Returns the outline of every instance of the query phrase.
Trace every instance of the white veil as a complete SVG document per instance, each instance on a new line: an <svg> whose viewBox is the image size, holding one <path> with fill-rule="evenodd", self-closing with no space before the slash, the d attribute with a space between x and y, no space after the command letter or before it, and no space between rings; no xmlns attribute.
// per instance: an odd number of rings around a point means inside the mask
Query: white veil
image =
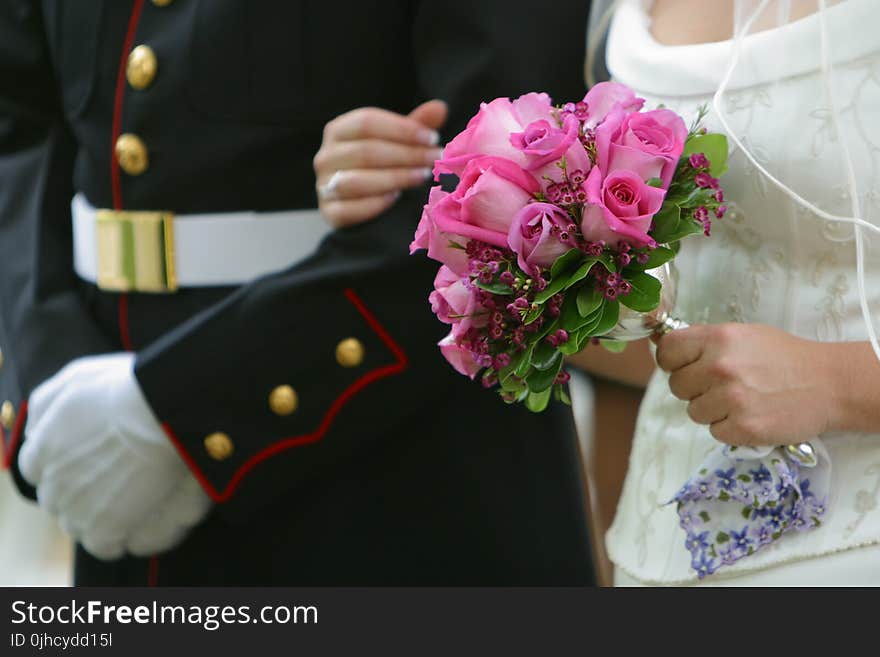
<svg viewBox="0 0 880 657"><path fill-rule="evenodd" d="M712 101L713 118L728 136L732 150L740 150L766 185L775 187L793 201L799 231L820 231L828 239L855 251L849 253L856 266L857 296L867 330L856 338L869 340L880 359L878 320L880 308L880 289L869 281L880 281L880 57L880 36L874 34L880 24L880 3L875 0L730 0L733 4L733 25ZM728 110L736 100L737 78L748 73L752 79L758 70L765 87L776 88L776 97L786 98L787 85L798 85L799 98L814 97L815 102L798 104L793 101L783 108L755 103L754 111L733 113ZM586 70L588 82L597 69L605 37L615 9L626 2L647 2L643 0L594 0L590 21ZM782 111L792 115L791 122L779 121L778 114L766 122L777 130L792 129L785 137L799 156L763 157L760 130L761 117ZM819 126L812 135L797 134L795 127L807 124ZM804 171L807 161L815 170ZM804 148L813 149L804 157ZM805 84L811 87L805 97Z"/></svg>

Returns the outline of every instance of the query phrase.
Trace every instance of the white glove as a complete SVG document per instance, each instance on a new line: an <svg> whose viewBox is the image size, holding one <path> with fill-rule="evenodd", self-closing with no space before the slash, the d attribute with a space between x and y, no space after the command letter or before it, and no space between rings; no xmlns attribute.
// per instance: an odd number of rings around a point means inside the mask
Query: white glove
<svg viewBox="0 0 880 657"><path fill-rule="evenodd" d="M58 517L60 526L99 559L116 559L127 551L141 557L172 548L207 514L212 504L163 431L142 394L133 372L134 355L129 352L77 359L33 391L29 401L24 443L19 456L19 467L24 478L36 487L39 503Z"/></svg>

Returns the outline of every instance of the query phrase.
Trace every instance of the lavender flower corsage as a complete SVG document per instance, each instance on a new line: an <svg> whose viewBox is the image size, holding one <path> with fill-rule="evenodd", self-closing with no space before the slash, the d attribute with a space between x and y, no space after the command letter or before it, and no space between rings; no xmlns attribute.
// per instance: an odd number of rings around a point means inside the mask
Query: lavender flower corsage
<svg viewBox="0 0 880 657"><path fill-rule="evenodd" d="M808 468L800 464L780 447L725 447L714 450L698 470L668 503L676 503L681 528L686 532L685 546L691 554L691 565L700 580L724 566L728 566L778 540L791 531L807 531L821 525L826 508L830 477L830 460L820 440L812 441L820 456L816 466Z"/></svg>

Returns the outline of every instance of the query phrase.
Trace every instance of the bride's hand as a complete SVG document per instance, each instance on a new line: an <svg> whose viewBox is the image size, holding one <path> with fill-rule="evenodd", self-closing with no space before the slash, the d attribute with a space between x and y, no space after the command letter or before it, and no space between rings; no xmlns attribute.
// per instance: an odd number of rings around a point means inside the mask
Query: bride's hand
<svg viewBox="0 0 880 657"><path fill-rule="evenodd" d="M836 373L832 345L799 338L781 330L763 324L700 325L672 332L659 339L656 356L659 367L670 373L669 384L673 395L688 402L688 414L693 421L710 426L711 433L719 441L733 445L767 445L797 443L808 440L831 428L838 390L834 383Z"/></svg>
<svg viewBox="0 0 880 657"><path fill-rule="evenodd" d="M443 101L433 100L416 107L408 117L375 107L359 108L338 116L325 126L322 144L313 161L320 209L324 217L335 227L343 227L370 220L388 209L398 198L401 190L421 185L430 177L434 161L440 157L438 129L446 122L447 108Z"/></svg>

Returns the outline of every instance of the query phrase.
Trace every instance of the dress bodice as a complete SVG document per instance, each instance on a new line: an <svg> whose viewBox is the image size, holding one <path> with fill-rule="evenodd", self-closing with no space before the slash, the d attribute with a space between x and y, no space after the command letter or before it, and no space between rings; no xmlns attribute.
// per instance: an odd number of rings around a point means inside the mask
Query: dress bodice
<svg viewBox="0 0 880 657"><path fill-rule="evenodd" d="M846 143L853 163L860 216L876 224L880 218L880 41L870 32L880 19L880 4L867 0L850 0L827 10L826 28L834 38L834 101L848 117L840 126L844 140L840 140L820 84L817 16L810 16L780 28L748 36L742 47L748 56L734 72L729 90L722 99L722 112L760 164L777 173L816 206L834 215L853 216L853 203L845 167L840 163L841 143ZM723 220L713 222L711 238L688 237L675 263L679 273L678 315L690 323L753 322L772 325L806 338L823 341L867 340L867 328L857 295L856 252L853 226L821 219L778 189L740 151L733 151L722 183L731 209ZM642 582L683 582L695 579L674 508L664 505L716 445L707 428L690 422L683 403L673 398L661 371L650 382L640 414L626 483L607 543L612 561ZM646 108L661 103L689 118L711 100L726 70L733 42L668 47L652 38L646 1L634 0L617 9L608 39L607 63L613 77L647 99ZM880 541L880 435L849 434L826 436L833 472L826 524L815 531L788 536L726 570L731 574ZM880 250L866 250L866 294L870 307L880 310ZM705 123L711 131L721 131L717 115L711 111ZM780 51L803 51L803 57L772 58Z"/></svg>

